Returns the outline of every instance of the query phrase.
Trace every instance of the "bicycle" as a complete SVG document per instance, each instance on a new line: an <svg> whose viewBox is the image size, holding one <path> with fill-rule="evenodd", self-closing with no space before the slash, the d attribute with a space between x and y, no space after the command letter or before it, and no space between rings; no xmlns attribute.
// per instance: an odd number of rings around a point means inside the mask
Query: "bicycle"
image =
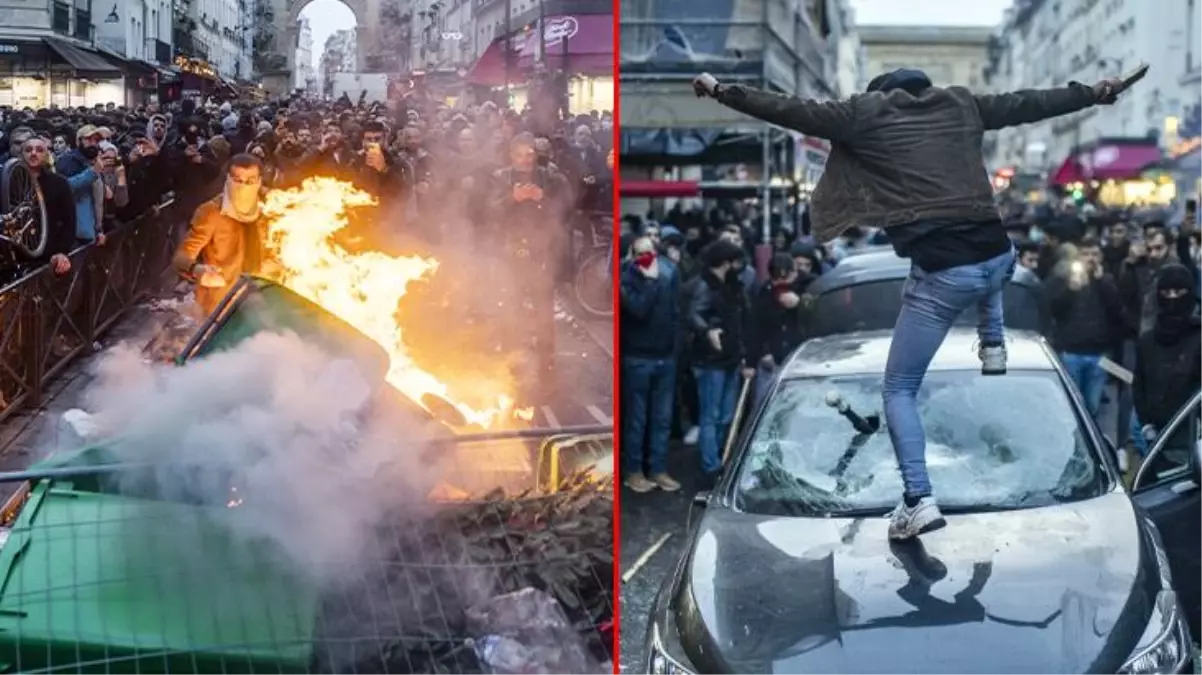
<svg viewBox="0 0 1202 675"><path fill-rule="evenodd" d="M573 279L573 290L577 304L587 313L597 318L607 318L613 316L613 281L612 270L614 246L613 241L613 215L608 213L593 213L586 216L591 241L586 241L585 245L575 258L575 273Z"/></svg>
<svg viewBox="0 0 1202 675"><path fill-rule="evenodd" d="M26 166L16 158L10 158L0 170L0 240L27 258L38 258L44 254L48 239L46 207L42 193L36 179Z"/></svg>

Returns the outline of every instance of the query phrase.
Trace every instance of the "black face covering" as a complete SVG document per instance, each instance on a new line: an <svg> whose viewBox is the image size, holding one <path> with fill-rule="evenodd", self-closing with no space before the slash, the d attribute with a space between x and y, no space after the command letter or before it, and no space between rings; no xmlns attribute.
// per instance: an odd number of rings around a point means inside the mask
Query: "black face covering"
<svg viewBox="0 0 1202 675"><path fill-rule="evenodd" d="M1157 311L1155 329L1156 341L1165 344L1174 342L1190 328L1197 300L1194 288L1194 280L1189 270L1182 265L1175 263L1165 266L1157 276ZM1162 292L1167 290L1176 290L1180 292L1173 298L1166 297Z"/></svg>

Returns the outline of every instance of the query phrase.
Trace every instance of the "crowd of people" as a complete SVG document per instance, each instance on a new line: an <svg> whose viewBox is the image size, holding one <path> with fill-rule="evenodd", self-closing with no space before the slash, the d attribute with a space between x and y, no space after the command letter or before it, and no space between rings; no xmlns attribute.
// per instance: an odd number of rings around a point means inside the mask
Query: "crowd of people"
<svg viewBox="0 0 1202 675"><path fill-rule="evenodd" d="M708 210L675 208L659 216L627 214L621 220L621 269L622 467L625 487L637 492L680 490L681 483L667 471L670 442L696 448L698 473L710 484L720 472L722 450L744 378L752 378L751 403L762 398L777 366L810 335L812 297L806 292L813 281L836 266L851 250L889 245L886 231L854 228L824 245L807 236L804 215L793 228L774 216L767 279L756 275L753 246L760 241L758 214L739 203L721 203ZM1042 279L1038 296L1053 329L1048 337L1092 414L1098 415L1104 396L1117 396L1118 428L1103 430L1124 447L1118 458L1125 471L1129 452L1146 454L1148 441L1197 390L1202 379L1198 309L1200 245L1193 201L1175 217L1165 212L1081 208L1071 205L1049 209L1022 208L1006 217L1006 230L1017 251L1017 262ZM1107 373L1103 357L1134 373L1130 387Z"/></svg>
<svg viewBox="0 0 1202 675"><path fill-rule="evenodd" d="M271 261L265 260L259 206L267 189L296 187L309 177L326 176L347 181L375 196L380 206L358 234L377 249L410 253L468 247L490 251L524 271L510 289L533 308L543 360L553 362L554 281L570 278L576 235L590 220L612 210L612 113L596 111L566 117L565 107L531 104L520 112L491 100L451 105L415 88L398 101L315 100L299 96L267 103L238 100L79 108L1 109L4 149L36 175L47 210L49 243L41 257L28 260L12 249L4 259L10 278L49 263L59 275L70 271L69 253L82 244L102 245L112 228L149 210L171 193L180 212L191 216L191 225L172 262L184 278L197 282L196 299L202 310L211 311L241 273L268 274Z"/></svg>

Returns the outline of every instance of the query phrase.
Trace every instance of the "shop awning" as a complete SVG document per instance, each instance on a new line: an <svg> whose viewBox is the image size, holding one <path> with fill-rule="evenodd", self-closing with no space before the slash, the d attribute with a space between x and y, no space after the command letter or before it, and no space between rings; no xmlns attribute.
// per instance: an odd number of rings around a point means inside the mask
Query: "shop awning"
<svg viewBox="0 0 1202 675"><path fill-rule="evenodd" d="M1078 162L1076 157L1074 156L1066 159L1057 170L1053 173L1049 179L1049 184L1053 186L1062 186L1079 182L1085 182L1086 179Z"/></svg>
<svg viewBox="0 0 1202 675"><path fill-rule="evenodd" d="M506 76L506 38L502 37L494 40L476 62L467 76L467 81L472 84L491 86L504 86ZM524 82L525 77L520 74L515 64L510 69L510 81L516 83Z"/></svg>
<svg viewBox="0 0 1202 675"><path fill-rule="evenodd" d="M1138 179L1145 168L1160 161L1162 157L1159 147L1152 143L1103 143L1091 149L1083 151L1065 161L1053 176L1051 183L1055 185L1062 185L1074 182Z"/></svg>
<svg viewBox="0 0 1202 675"><path fill-rule="evenodd" d="M599 74L613 72L613 16L609 14L591 15L565 15L546 17L544 30L545 56L544 61L550 69L563 69L575 73ZM519 50L518 68L530 69L538 60L541 45L537 31L533 31Z"/></svg>
<svg viewBox="0 0 1202 675"><path fill-rule="evenodd" d="M620 184L620 197L649 198L665 198L674 197L683 198L696 197L700 195L700 184L696 181L636 181L622 180Z"/></svg>
<svg viewBox="0 0 1202 675"><path fill-rule="evenodd" d="M122 76L122 70L100 54L87 48L79 47L58 38L46 37L44 40L53 52L73 68L79 75L90 75L108 78L116 78Z"/></svg>

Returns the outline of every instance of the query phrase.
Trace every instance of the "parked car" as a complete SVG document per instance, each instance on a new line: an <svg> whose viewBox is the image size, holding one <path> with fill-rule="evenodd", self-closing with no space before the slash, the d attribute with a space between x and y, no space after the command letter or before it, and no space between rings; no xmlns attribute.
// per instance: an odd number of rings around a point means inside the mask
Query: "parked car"
<svg viewBox="0 0 1202 675"><path fill-rule="evenodd" d="M831 335L855 331L892 329L900 312L902 287L910 272L910 261L899 257L889 246L875 246L851 252L835 267L815 280L806 291L815 298L809 312L810 335L814 336ZM1036 331L1046 336L1050 335L1051 321L1043 295L1042 282L1032 271L1018 266L1012 280L1003 293L1004 323L1007 328ZM971 308L959 318L959 325L976 326L976 308Z"/></svg>
<svg viewBox="0 0 1202 675"><path fill-rule="evenodd" d="M931 364L918 401L928 443L927 462L947 527L902 543L887 539L889 516L903 490L887 429L863 434L835 407L841 399L863 418L877 413L890 336L885 330L810 339L787 360L763 403L753 410L714 492L697 497L702 508L677 565L656 596L647 637L648 673L1038 673L1042 672L1151 673L1193 672L1200 602L1199 399L1197 394L1157 439L1130 492L1124 488L1113 454L1047 343L1032 331L1008 333L1009 371L1005 377L981 377L973 329L954 328Z"/></svg>

